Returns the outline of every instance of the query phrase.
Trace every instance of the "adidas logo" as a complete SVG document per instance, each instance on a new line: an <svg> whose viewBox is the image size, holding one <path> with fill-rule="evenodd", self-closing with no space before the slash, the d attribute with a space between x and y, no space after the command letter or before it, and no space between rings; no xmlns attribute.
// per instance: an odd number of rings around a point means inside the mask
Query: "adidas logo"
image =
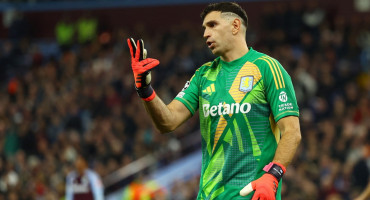
<svg viewBox="0 0 370 200"><path fill-rule="evenodd" d="M212 93L216 91L215 88L214 84L211 84L211 85L207 87L207 88L202 91L204 93L209 94L207 95L212 95Z"/></svg>

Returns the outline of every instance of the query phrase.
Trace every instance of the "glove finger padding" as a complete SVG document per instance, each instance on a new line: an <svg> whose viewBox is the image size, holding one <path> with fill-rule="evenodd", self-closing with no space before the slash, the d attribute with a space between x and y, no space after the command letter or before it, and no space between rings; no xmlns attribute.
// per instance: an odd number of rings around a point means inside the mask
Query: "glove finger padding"
<svg viewBox="0 0 370 200"><path fill-rule="evenodd" d="M150 58L148 58L139 62L134 62L136 63L132 64L132 68L134 72L134 73L144 75L145 72L147 72L151 69L155 67L159 64L159 61L156 59Z"/></svg>
<svg viewBox="0 0 370 200"><path fill-rule="evenodd" d="M129 38L128 40L127 38L127 43L130 51L131 59L132 62L137 61L139 60L137 58L137 60L135 59L136 49L136 43L135 43L133 38Z"/></svg>
<svg viewBox="0 0 370 200"><path fill-rule="evenodd" d="M127 38L127 42L130 49L131 58L137 60L135 61L140 61L146 59L147 55L147 51L144 47L144 41L141 39L138 40L137 43L135 42L133 38L129 38L128 40Z"/></svg>
<svg viewBox="0 0 370 200"><path fill-rule="evenodd" d="M140 45L140 55L139 60L141 60L146 59L147 55L147 51L144 47L144 42L141 38L139 41Z"/></svg>
<svg viewBox="0 0 370 200"><path fill-rule="evenodd" d="M240 193L241 196L245 196L249 194L250 193L255 190L253 186L253 183L255 186L254 182L252 182L250 183L241 190Z"/></svg>
<svg viewBox="0 0 370 200"><path fill-rule="evenodd" d="M139 60L142 60L147 58L147 51L144 47L144 41L141 39L139 40L140 44L140 56ZM150 70L146 72L143 75L144 78L145 76L145 85L149 85L151 81L151 72Z"/></svg>

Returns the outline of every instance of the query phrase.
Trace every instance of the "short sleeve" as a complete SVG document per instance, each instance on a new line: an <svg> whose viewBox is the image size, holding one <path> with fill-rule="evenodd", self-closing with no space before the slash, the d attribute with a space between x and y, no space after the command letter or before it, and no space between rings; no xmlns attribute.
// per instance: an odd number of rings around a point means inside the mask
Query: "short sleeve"
<svg viewBox="0 0 370 200"><path fill-rule="evenodd" d="M260 59L265 61L264 72L264 81L266 96L271 108L274 118L276 122L282 118L288 116L299 116L299 110L296 98L294 89L291 78L287 72L277 60L267 56Z"/></svg>
<svg viewBox="0 0 370 200"><path fill-rule="evenodd" d="M189 81L187 81L184 87L180 93L175 97L175 100L177 100L183 103L188 109L191 113L193 115L198 108L199 106L199 77L199 69L198 69Z"/></svg>

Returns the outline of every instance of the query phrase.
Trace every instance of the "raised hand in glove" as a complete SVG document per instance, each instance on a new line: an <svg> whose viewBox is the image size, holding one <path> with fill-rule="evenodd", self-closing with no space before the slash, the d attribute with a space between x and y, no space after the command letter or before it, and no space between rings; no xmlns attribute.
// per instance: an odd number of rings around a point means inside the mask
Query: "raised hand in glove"
<svg viewBox="0 0 370 200"><path fill-rule="evenodd" d="M267 172L266 173L258 179L253 181L246 186L240 191L240 195L242 196L246 196L247 195L253 191L255 191L255 192L251 200L275 200L276 196L276 192L278 187L279 182L286 170L284 166L280 164L275 162L271 162L271 163L265 166L263 170Z"/></svg>
<svg viewBox="0 0 370 200"><path fill-rule="evenodd" d="M127 41L130 50L131 58L131 66L133 71L135 82L135 87L139 96L145 101L149 101L153 100L156 95L155 91L153 89L150 84L151 78L150 70L159 64L158 59L146 58L147 52L144 47L144 43L142 39L138 40L135 44L135 40L133 38L129 38Z"/></svg>

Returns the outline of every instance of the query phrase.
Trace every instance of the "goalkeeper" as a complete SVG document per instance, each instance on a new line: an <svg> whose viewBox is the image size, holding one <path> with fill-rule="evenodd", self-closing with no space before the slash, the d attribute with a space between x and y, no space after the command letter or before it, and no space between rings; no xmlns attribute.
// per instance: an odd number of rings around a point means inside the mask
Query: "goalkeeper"
<svg viewBox="0 0 370 200"><path fill-rule="evenodd" d="M158 60L146 57L143 40L136 41L131 38L127 40L131 55L132 68L135 79L135 87L155 125L163 133L173 131L199 110L202 145L202 165L198 199L209 199L226 200L237 199L268 200L281 199L281 181L287 167L291 161L300 142L301 138L298 116L299 112L291 79L287 72L276 59L248 47L245 39L248 21L245 11L237 3L223 2L208 5L201 14L203 22L205 41L212 53L218 57L214 60L205 64L195 71L195 74L170 104L165 105L150 85L150 70L160 64Z"/></svg>

